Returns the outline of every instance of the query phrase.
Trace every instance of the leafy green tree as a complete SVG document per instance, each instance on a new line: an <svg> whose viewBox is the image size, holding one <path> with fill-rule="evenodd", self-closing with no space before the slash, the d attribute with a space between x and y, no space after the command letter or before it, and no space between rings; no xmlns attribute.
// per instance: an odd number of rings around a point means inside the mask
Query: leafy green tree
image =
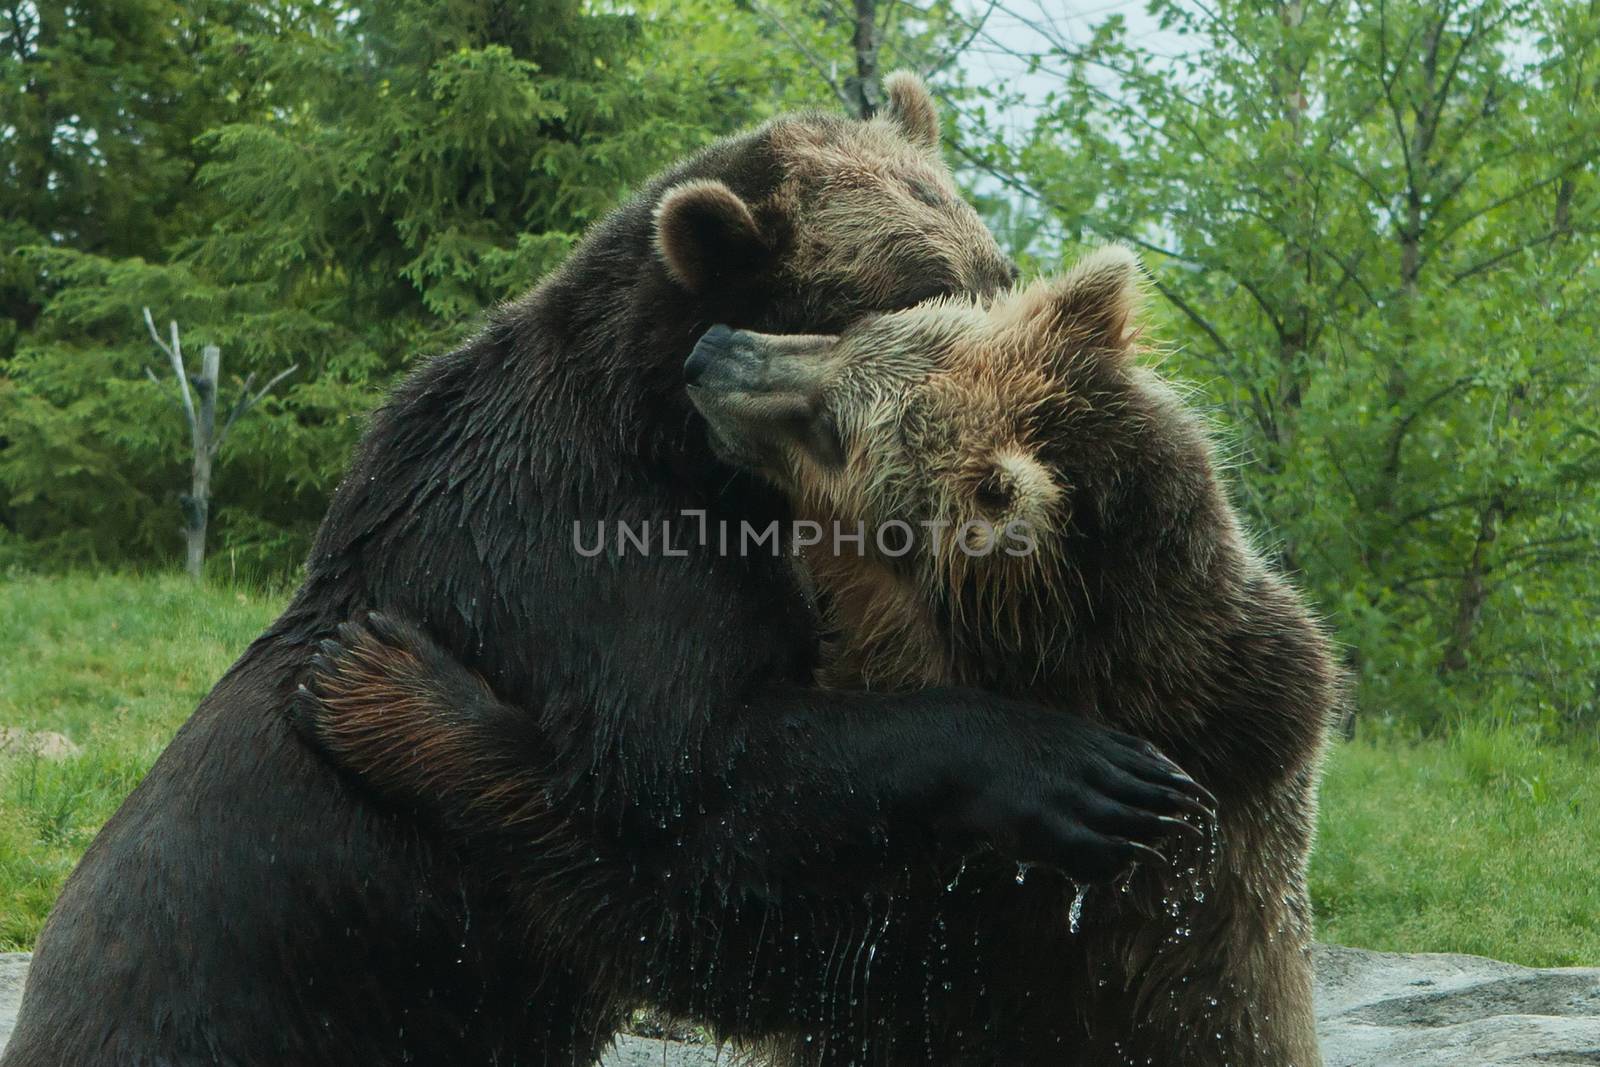
<svg viewBox="0 0 1600 1067"><path fill-rule="evenodd" d="M1061 81L1030 134L1007 141L996 132L977 164L1048 211L1068 242L1119 238L1144 250L1171 320L1178 364L1205 384L1243 438L1246 503L1281 539L1280 556L1332 611L1360 671L1362 708L1429 726L1472 708L1554 725L1595 721L1600 655L1593 632L1600 519L1593 488L1600 461L1591 419L1600 387L1594 352L1600 103L1597 99L1597 4L1464 0L1188 4L1157 0L1149 8L1186 46L1177 59L1150 54L1112 18L1083 47L1059 39L1032 59Z"/></svg>
<svg viewBox="0 0 1600 1067"><path fill-rule="evenodd" d="M195 136L233 111L239 94L215 82L212 65L201 60L235 29L256 22L249 5L241 3L182 4L171 0L96 0L87 4L39 1L0 6L0 96L8 101L0 135L0 313L0 369L39 314L42 296L37 280L17 252L31 245L57 245L110 256L150 256L194 221L187 210L196 167L188 146Z"/></svg>

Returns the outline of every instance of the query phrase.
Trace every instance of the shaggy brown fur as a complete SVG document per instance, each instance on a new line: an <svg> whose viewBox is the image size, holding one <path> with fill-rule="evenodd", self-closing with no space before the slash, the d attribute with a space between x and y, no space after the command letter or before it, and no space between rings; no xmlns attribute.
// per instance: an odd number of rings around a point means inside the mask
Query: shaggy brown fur
<svg viewBox="0 0 1600 1067"><path fill-rule="evenodd" d="M828 605L836 636L824 678L832 685L895 691L960 682L1096 718L1161 744L1218 796L1220 817L1212 838L1173 847L1169 863L1146 863L1116 888L1096 888L1074 903L1074 888L1050 871L1022 872L987 852L970 856L930 884L914 873L860 937L841 932L839 1010L857 1018L835 1032L879 1035L858 1049L797 1040L779 1055L798 1063L1315 1067L1305 872L1325 730L1340 687L1326 639L1294 593L1251 549L1218 481L1205 429L1162 381L1135 361L1136 262L1123 249L1093 255L1067 275L991 303L952 298L863 322L840 338L731 335L691 357L693 395L725 457L758 468L814 520L873 530L895 520L918 529L912 551L882 550L869 534L864 554L811 549L805 563ZM425 738L450 711L401 700L390 730ZM1026 530L1034 551L1014 553L1016 531Z"/></svg>
<svg viewBox="0 0 1600 1067"><path fill-rule="evenodd" d="M1325 637L1295 594L1251 549L1218 481L1206 432L1168 386L1133 359L1137 263L1116 247L1090 257L1059 281L1039 283L988 308L957 298L882 317L798 351L745 334L741 391L721 390L714 365L691 392L729 454L750 457L813 518L827 525L943 524L940 546L922 526L914 550L831 551L827 539L805 559L837 622L829 683L891 689L950 684L973 685L1087 714L1158 743L1220 799L1214 839L1176 851L1172 866L1146 864L1118 890L1089 892L1075 931L1060 892L1041 871L1042 896L1019 891L1011 872L980 864L932 912L911 903L885 954L919 968L926 923L946 930L967 900L1018 909L1038 923L1019 941L1017 919L948 933L953 960L935 968L958 984L936 1011L946 1022L933 1061L1272 1067L1319 1065L1312 1011L1305 867L1314 828L1319 761L1340 681ZM775 382L831 427L837 443L826 455L809 446L816 433L750 418L751 374ZM978 520L998 530L1025 523L1033 552L963 552L954 533ZM774 359L807 367L803 375L782 373Z"/></svg>
<svg viewBox="0 0 1600 1067"><path fill-rule="evenodd" d="M849 280L867 306L882 307L890 294L902 291L908 282L903 249L916 249L922 273L919 280L928 295L991 291L993 261L972 252L993 247L993 240L974 213L950 210L961 200L938 150L937 136L927 137L925 109L933 109L925 90L912 94L913 78L894 82L899 99L883 117L850 127L851 138L824 135L818 128L795 124L773 131L773 142L788 171L788 180L773 199L771 206L804 223L792 229L795 274L816 284L819 292ZM901 126L902 109L912 127ZM928 219L938 218L940 226L928 227ZM855 241L836 239L848 233Z"/></svg>
<svg viewBox="0 0 1600 1067"><path fill-rule="evenodd" d="M602 518L676 523L685 510L758 523L788 510L776 491L716 460L683 387L684 359L713 322L784 334L824 331L961 286L983 293L1009 285L1011 268L933 152L926 95L901 78L896 108L868 123L822 114L789 115L711 145L655 178L589 231L562 266L522 298L493 309L460 348L422 361L374 416L330 505L291 603L221 679L84 854L40 935L5 1067L100 1065L592 1064L628 1007L650 1000L736 1033L760 1033L827 1010L832 977L800 952L858 935L864 902L933 847L1006 846L1018 825L1046 827L1016 855L1091 874L1124 861L1130 846L1081 815L1156 779L1184 786L1131 738L971 689L879 694L817 689L814 616L783 560L698 554L585 556L573 550L573 527ZM329 680L333 704L295 695L322 640L374 609L414 622L456 671L442 690L440 661L357 644L361 673ZM390 743L352 685L364 678L407 736ZM419 712L435 700L489 739L476 747ZM341 729L296 731L301 703L350 717ZM357 762L380 794L339 774L308 737ZM524 804L494 789L534 789Z"/></svg>

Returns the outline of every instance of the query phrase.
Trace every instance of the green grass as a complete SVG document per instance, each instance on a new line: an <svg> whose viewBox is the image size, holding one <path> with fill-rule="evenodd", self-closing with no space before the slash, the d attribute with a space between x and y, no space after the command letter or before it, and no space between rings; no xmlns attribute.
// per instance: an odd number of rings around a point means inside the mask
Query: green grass
<svg viewBox="0 0 1600 1067"><path fill-rule="evenodd" d="M198 589L182 577L75 576L0 581L0 726L61 732L83 749L81 755L59 761L0 755L0 952L30 947L59 888L93 835L128 794L203 695L243 649L280 610L282 597L211 586Z"/></svg>
<svg viewBox="0 0 1600 1067"><path fill-rule="evenodd" d="M1600 778L1592 750L1533 744L1525 734L1469 726L1445 742L1362 741L1337 747L1328 765L1313 881L1321 939L1393 951L1458 951L1541 965L1600 963ZM0 725L62 732L84 749L81 755L58 761L0 756L0 951L30 947L62 881L92 836L141 776L205 691L281 607L283 597L211 585L197 590L182 578L103 575L19 579L0 584Z"/></svg>
<svg viewBox="0 0 1600 1067"><path fill-rule="evenodd" d="M1390 951L1446 951L1479 954L1531 965L1600 964L1600 778L1593 749L1534 743L1527 734L1506 728L1464 726L1444 743L1359 742L1338 747L1328 765L1312 882L1320 939Z"/></svg>

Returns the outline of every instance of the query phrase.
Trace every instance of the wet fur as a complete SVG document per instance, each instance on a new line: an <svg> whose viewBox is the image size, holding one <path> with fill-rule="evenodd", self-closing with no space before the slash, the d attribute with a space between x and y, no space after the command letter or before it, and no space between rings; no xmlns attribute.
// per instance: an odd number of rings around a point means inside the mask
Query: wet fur
<svg viewBox="0 0 1600 1067"><path fill-rule="evenodd" d="M781 499L713 458L681 389L681 367L696 336L719 320L786 331L835 330L867 311L914 303L933 285L1002 286L1010 268L926 145L905 140L891 116L866 123L801 114L718 143L654 181L591 232L564 265L524 298L497 309L461 349L425 361L374 418L331 505L292 603L223 677L84 854L41 934L5 1067L399 1063L566 1064L592 1062L628 1008L649 997L716 1019L726 1030L770 1029L808 979L773 954L767 920L799 884L846 890L841 915L783 912L785 924L848 930L863 889L877 883L874 814L846 785L878 773L855 726L780 742L778 728L848 710L849 699L813 689L814 616L780 561L579 560L570 548L574 520L675 518L684 507L758 523L786 512ZM453 833L338 771L307 745L290 720L322 642L373 608L415 621L458 667L515 696L510 745L459 746L411 712L436 695L408 661L362 645L366 673L330 681L329 696L346 703L368 685L406 730L404 749L378 742L369 772L448 779L556 767L525 800L463 809L476 834ZM657 242L656 209L675 188L715 182L746 204L769 258L703 291L683 285L706 267ZM354 752L378 722L358 716L330 743ZM796 813L783 789L803 781L813 803ZM460 677L450 699L475 702L482 688ZM858 287L850 256L872 262ZM529 856L513 888L504 871ZM753 699L772 717L746 715Z"/></svg>
<svg viewBox="0 0 1600 1067"><path fill-rule="evenodd" d="M1213 846L1180 848L1169 867L1145 866L1119 888L1088 893L1078 933L1067 928L1069 889L1043 871L1019 888L1011 868L978 859L941 902L908 902L879 943L880 955L923 970L931 930L953 947L934 968L931 1016L946 1024L932 1039L940 1063L1314 1067L1319 1064L1311 994L1311 920L1306 881L1323 747L1342 683L1327 639L1294 591L1254 552L1225 496L1204 426L1153 373L1138 365L1130 329L1137 297L1126 252L1094 256L1061 284L1036 286L987 313L968 338L948 307L928 313L947 352L931 405L935 422L1022 411L1013 423L957 433L944 450L920 451L916 432L898 432L888 452L859 449L841 472L796 460L785 481L806 513L822 523L972 513L970 481L998 454L1033 458L1060 494L1031 487L1033 516L1047 533L1025 561L949 554L899 558L811 550L806 560L834 622L826 683L889 689L968 684L1090 716L1156 742L1220 799ZM856 383L843 407L864 403L863 425L891 417L870 409L880 395ZM900 316L904 344L929 344L913 310ZM1020 940L1014 908L1036 925Z"/></svg>
<svg viewBox="0 0 1600 1067"><path fill-rule="evenodd" d="M1340 689L1326 639L1291 589L1264 565L1245 539L1217 477L1204 425L1134 357L1131 260L1091 260L1055 288L1031 289L999 303L943 301L860 328L879 361L846 367L840 415L853 439L893 424L890 451L857 448L837 472L797 464L785 475L799 515L822 521L972 515L975 488L1000 473L1009 516L1024 515L1045 535L1034 557L978 562L950 552L897 559L819 552L807 555L807 575L827 606L832 636L817 677L834 686L900 691L961 682L1099 718L1157 741L1214 790L1222 804L1215 859L1204 846L1175 851L1171 867L1146 866L1120 887L1089 892L1077 933L1067 919L1074 888L1046 869L1018 881L1016 868L985 852L906 871L903 884L870 900L864 913L805 916L802 936L756 937L770 949L832 936L830 992L773 1006L794 1035L765 1047L770 1058L796 1064L1119 1065L1314 1067L1305 868L1315 817L1315 790L1328 716ZM440 704L413 703L357 670L346 692L389 716L387 728L426 747L431 732L455 723L451 708L475 703L486 687L464 676L436 691ZM896 399L928 385L926 365L894 354L932 340L946 353L930 412L904 420ZM443 810L466 808L483 784L446 767L420 786L463 797ZM382 776L388 745L359 740L344 757L360 772ZM507 782L533 754L508 755L488 745L476 765ZM482 738L493 708L459 716L469 738ZM414 632L389 638L427 658L428 640ZM371 656L365 641L346 639L356 664ZM430 669L445 677L464 670L443 656ZM509 812L526 799L497 785Z"/></svg>

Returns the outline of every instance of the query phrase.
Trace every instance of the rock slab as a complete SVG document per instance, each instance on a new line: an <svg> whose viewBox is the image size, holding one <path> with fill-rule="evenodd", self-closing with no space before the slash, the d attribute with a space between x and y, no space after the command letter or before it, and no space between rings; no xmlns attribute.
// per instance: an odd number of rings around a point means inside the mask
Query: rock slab
<svg viewBox="0 0 1600 1067"><path fill-rule="evenodd" d="M1600 1067L1600 968L1532 969L1473 956L1441 954L1390 954L1320 945L1315 955L1319 1027L1327 1067ZM603 1061L604 1067L710 1067L738 1062L726 1049L624 1036ZM13 1029L29 955L0 955L0 1049Z"/></svg>
<svg viewBox="0 0 1600 1067"><path fill-rule="evenodd" d="M1315 956L1317 1009L1326 1067L1575 1067L1600 1065L1600 968L1533 969L1473 956L1442 954L1389 954L1320 945Z"/></svg>

